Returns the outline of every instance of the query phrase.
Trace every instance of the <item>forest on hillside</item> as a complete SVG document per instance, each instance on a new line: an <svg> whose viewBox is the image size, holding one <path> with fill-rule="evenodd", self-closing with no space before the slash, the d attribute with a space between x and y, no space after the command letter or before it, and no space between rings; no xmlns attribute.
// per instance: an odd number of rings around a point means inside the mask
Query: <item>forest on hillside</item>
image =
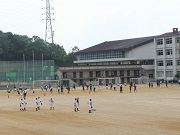
<svg viewBox="0 0 180 135"><path fill-rule="evenodd" d="M46 60L54 60L56 66L71 66L73 65L73 61L76 60L76 56L73 54L78 51L79 51L79 48L76 46L73 47L71 51L67 53L63 47L57 44L48 43L44 41L44 40L37 36L34 36L31 38L25 35L11 34L13 33L9 32L3 33L1 30L0 33L0 61L23 61L23 55L25 56L25 60L32 60L33 58L33 51L34 53L34 60L42 60L42 53L43 55L43 59Z"/></svg>

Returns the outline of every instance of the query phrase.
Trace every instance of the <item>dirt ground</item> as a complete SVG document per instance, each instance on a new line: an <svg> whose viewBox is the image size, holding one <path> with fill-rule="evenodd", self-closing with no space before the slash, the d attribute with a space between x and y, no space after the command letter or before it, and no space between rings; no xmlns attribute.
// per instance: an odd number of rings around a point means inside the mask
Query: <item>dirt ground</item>
<svg viewBox="0 0 180 135"><path fill-rule="evenodd" d="M119 88L115 91L111 90L107 90L104 88L100 91L88 93L87 89L84 93L81 88L74 90L68 95L66 89L64 94L58 95L56 89L52 94L48 91L44 97L44 92L37 90L34 96L32 95L32 91L28 91L27 100L27 111L19 111L20 98L16 92L11 92L8 99L8 94L5 90L0 92L0 135L71 135L180 135L180 86L170 86L167 88L164 86L160 88L155 87L150 89L147 85L138 85L136 94L135 92L129 93L129 86L123 87L123 93L119 93ZM80 97L80 112L74 112L73 103L75 97ZM40 97L43 104L40 111L35 111L35 97ZM88 113L87 101L91 98L93 102L93 107L97 110L92 113ZM55 110L49 110L49 100L51 96L55 102Z"/></svg>

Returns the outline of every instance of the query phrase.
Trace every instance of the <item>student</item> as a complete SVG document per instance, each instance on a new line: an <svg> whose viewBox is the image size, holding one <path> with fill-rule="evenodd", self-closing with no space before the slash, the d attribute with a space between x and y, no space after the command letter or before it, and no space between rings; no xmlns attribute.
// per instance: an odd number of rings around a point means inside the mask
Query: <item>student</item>
<svg viewBox="0 0 180 135"><path fill-rule="evenodd" d="M23 99L21 99L20 104L20 111L24 111L24 103Z"/></svg>
<svg viewBox="0 0 180 135"><path fill-rule="evenodd" d="M35 94L35 90L33 88L33 95L32 93L33 97Z"/></svg>
<svg viewBox="0 0 180 135"><path fill-rule="evenodd" d="M108 84L106 84L106 88L108 91Z"/></svg>
<svg viewBox="0 0 180 135"><path fill-rule="evenodd" d="M93 84L93 90L95 93L96 88L95 84L94 86Z"/></svg>
<svg viewBox="0 0 180 135"><path fill-rule="evenodd" d="M79 111L79 97L78 96L76 101L77 103L77 111Z"/></svg>
<svg viewBox="0 0 180 135"><path fill-rule="evenodd" d="M77 112L77 99L75 97L74 102L74 111Z"/></svg>
<svg viewBox="0 0 180 135"><path fill-rule="evenodd" d="M130 92L131 94L131 90L132 86L130 84L129 89L130 87Z"/></svg>
<svg viewBox="0 0 180 135"><path fill-rule="evenodd" d="M60 86L58 86L58 94L60 94Z"/></svg>
<svg viewBox="0 0 180 135"><path fill-rule="evenodd" d="M41 107L42 103L40 99L40 97L37 98L38 104L38 110L40 110L40 105Z"/></svg>
<svg viewBox="0 0 180 135"><path fill-rule="evenodd" d="M122 93L123 88L121 83L120 85L120 93Z"/></svg>
<svg viewBox="0 0 180 135"><path fill-rule="evenodd" d="M50 103L50 110L52 110L53 109L54 111L54 101L51 97L49 101Z"/></svg>
<svg viewBox="0 0 180 135"><path fill-rule="evenodd" d="M53 91L53 87L51 85L50 90L51 94Z"/></svg>
<svg viewBox="0 0 180 135"><path fill-rule="evenodd" d="M24 98L26 98L27 92L27 88L25 88L24 92L23 90Z"/></svg>
<svg viewBox="0 0 180 135"><path fill-rule="evenodd" d="M134 83L134 92L137 92L137 87Z"/></svg>
<svg viewBox="0 0 180 135"><path fill-rule="evenodd" d="M69 95L70 93L70 87L68 85L67 89Z"/></svg>
<svg viewBox="0 0 180 135"><path fill-rule="evenodd" d="M84 84L82 86L83 91L85 91Z"/></svg>
<svg viewBox="0 0 180 135"><path fill-rule="evenodd" d="M26 99L25 97L23 101L24 103L24 109L26 112L26 107L27 101L26 103Z"/></svg>
<svg viewBox="0 0 180 135"><path fill-rule="evenodd" d="M38 104L38 99L37 97L35 101L36 105L36 111L38 111L38 106L39 102Z"/></svg>
<svg viewBox="0 0 180 135"><path fill-rule="evenodd" d="M61 85L61 94L63 94L63 85Z"/></svg>
<svg viewBox="0 0 180 135"><path fill-rule="evenodd" d="M92 113L92 100L90 99L87 104L88 104L89 112L90 113Z"/></svg>
<svg viewBox="0 0 180 135"><path fill-rule="evenodd" d="M74 90L76 90L76 87L74 83L73 86Z"/></svg>

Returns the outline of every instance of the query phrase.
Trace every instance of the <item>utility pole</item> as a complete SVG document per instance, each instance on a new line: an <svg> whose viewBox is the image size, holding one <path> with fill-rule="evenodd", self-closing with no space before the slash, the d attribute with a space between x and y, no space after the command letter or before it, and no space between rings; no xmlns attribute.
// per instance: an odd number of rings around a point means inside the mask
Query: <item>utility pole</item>
<svg viewBox="0 0 180 135"><path fill-rule="evenodd" d="M54 43L54 37L53 39L54 35L54 32L52 28L52 20L55 20L50 17L55 14L50 11L54 10L53 6L52 8L51 5L50 1L53 1L51 0L43 0L41 1L46 1L46 7L41 9L45 9L47 11L41 15L47 14L46 15L46 18L41 20L45 20L46 22L45 38L45 42L49 42L48 41L51 43Z"/></svg>

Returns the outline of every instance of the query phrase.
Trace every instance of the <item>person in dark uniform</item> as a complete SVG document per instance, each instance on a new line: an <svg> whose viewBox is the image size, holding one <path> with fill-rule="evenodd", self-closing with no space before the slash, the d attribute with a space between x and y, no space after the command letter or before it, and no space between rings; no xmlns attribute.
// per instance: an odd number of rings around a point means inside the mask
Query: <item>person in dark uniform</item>
<svg viewBox="0 0 180 135"><path fill-rule="evenodd" d="M122 84L120 84L120 93L122 93L122 88L123 90L122 85Z"/></svg>
<svg viewBox="0 0 180 135"><path fill-rule="evenodd" d="M131 94L131 90L132 86L130 84L129 89L130 87L130 92Z"/></svg>

